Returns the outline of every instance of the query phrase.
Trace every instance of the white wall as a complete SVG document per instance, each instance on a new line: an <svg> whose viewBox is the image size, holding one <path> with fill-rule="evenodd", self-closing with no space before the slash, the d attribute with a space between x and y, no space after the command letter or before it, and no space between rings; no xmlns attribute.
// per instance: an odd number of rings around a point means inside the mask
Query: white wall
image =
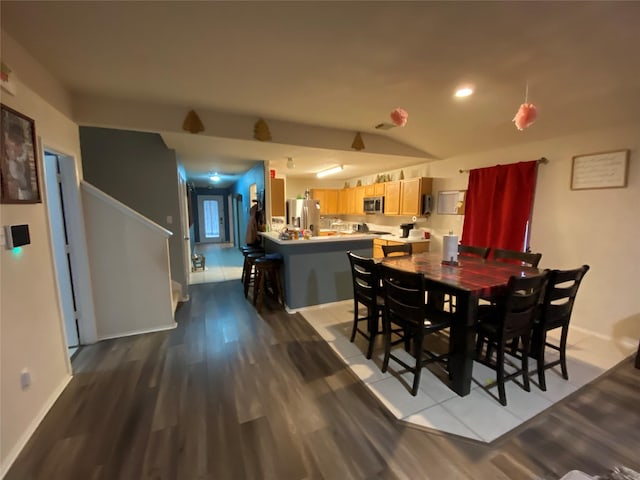
<svg viewBox="0 0 640 480"><path fill-rule="evenodd" d="M29 224L31 244L22 248L21 256L3 248L0 251L0 421L0 476L4 473L38 423L70 378L70 366L68 361L57 294L45 203L22 205L0 205L0 224ZM15 96L2 92L2 103L34 119L37 136L41 138L41 143L73 156L79 161L80 153L78 129L76 124L33 91L21 78L23 67L30 72L43 73L42 69L30 62L21 49L2 31L2 60L14 70L17 92ZM59 106L68 103L60 89L47 75L36 75L37 81L45 91L52 92ZM32 374L32 386L26 390L20 388L20 372L27 367ZM42 158L38 158L38 171L42 172ZM40 188L45 188L41 177Z"/></svg>

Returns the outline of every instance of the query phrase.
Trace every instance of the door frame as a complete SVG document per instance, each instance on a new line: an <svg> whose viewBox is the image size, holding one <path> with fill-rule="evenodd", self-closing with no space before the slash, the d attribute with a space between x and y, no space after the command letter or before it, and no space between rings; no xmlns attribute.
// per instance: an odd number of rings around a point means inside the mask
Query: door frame
<svg viewBox="0 0 640 480"><path fill-rule="evenodd" d="M89 258L85 233L84 215L81 198L79 183L80 177L76 157L45 145L41 145L39 149L43 160L45 153L58 156L60 168L60 178L64 203L64 212L67 223L68 240L70 247L70 258L76 301L78 333L80 345L92 344L98 341L91 279L89 265ZM55 263L52 257L58 300L58 305L64 341L67 345L67 340L61 301L61 290ZM50 247L54 249L51 220L47 205L46 212ZM60 192L49 192L45 182L43 182L44 201L48 203L51 195Z"/></svg>

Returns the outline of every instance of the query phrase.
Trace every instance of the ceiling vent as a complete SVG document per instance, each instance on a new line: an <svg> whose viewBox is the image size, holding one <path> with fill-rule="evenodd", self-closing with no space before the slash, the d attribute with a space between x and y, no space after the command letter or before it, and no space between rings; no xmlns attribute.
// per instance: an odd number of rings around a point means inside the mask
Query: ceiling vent
<svg viewBox="0 0 640 480"><path fill-rule="evenodd" d="M375 126L375 129L382 130L389 130L395 127L396 127L396 125L389 123L380 123Z"/></svg>

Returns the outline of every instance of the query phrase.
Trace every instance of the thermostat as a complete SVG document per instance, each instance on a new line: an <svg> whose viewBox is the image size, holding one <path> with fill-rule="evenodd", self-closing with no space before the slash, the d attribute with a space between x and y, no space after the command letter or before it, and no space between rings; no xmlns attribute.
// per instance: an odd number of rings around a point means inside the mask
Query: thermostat
<svg viewBox="0 0 640 480"><path fill-rule="evenodd" d="M17 247L30 244L29 226L26 224L22 225L8 225L4 226L5 238L5 244L7 249L11 249Z"/></svg>

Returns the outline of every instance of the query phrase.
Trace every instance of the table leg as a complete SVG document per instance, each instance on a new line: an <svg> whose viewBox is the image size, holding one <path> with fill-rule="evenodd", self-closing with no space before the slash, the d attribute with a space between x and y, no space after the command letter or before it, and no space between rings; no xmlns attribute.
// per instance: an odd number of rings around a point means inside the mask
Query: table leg
<svg viewBox="0 0 640 480"><path fill-rule="evenodd" d="M456 293L456 310L455 317L450 329L450 357L449 364L450 374L452 378L452 388L459 396L467 396L470 392L474 355L475 349L475 343L474 324L477 316L478 302L478 298L472 295L463 293Z"/></svg>

